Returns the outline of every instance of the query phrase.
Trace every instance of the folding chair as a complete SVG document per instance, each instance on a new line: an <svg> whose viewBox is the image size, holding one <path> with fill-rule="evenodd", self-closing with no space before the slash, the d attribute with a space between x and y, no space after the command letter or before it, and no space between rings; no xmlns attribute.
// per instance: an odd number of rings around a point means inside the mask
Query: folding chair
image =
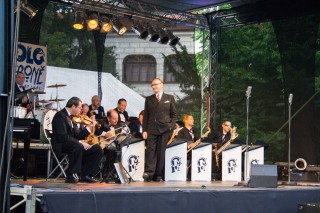
<svg viewBox="0 0 320 213"><path fill-rule="evenodd" d="M47 165L47 176L46 180L48 181L48 180L54 173L57 169L60 169L61 172L60 173L55 179L57 179L61 177L62 174L66 179L66 175L65 170L68 168L69 164L68 155L64 153L61 153L61 157L60 155L58 156L54 151L52 147L51 141L52 131L45 129L45 134L49 142L48 160ZM52 165L54 161L57 165L52 169ZM52 154L52 158L51 156ZM52 160L53 158L53 162Z"/></svg>

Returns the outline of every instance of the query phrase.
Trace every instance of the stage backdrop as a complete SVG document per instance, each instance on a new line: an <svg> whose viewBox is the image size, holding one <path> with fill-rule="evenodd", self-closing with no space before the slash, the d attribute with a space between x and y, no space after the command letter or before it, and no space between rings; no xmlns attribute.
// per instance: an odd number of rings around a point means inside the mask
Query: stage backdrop
<svg viewBox="0 0 320 213"><path fill-rule="evenodd" d="M45 90L46 94L39 95L39 100L44 99L54 99L58 94L58 99L66 99L60 102L59 101L60 107L65 107L66 101L73 96L81 98L83 102L91 104L91 97L98 94L98 76L97 72L66 68L48 66L47 71L47 77ZM103 94L101 105L105 108L105 112L109 109L117 107L117 102L119 98L125 98L127 101L127 108L126 110L131 117L137 117L140 111L144 109L144 98L136 92L121 82L110 73L102 73L102 81L101 85ZM49 88L47 86L53 85L60 84L67 86L57 88L59 89ZM53 105L54 109L56 107L54 103Z"/></svg>
<svg viewBox="0 0 320 213"><path fill-rule="evenodd" d="M33 88L37 90L44 91L45 87L46 80L47 54L47 47L31 44L19 42L17 52L17 63L16 72L22 72L26 75L26 80L24 85L26 89Z"/></svg>

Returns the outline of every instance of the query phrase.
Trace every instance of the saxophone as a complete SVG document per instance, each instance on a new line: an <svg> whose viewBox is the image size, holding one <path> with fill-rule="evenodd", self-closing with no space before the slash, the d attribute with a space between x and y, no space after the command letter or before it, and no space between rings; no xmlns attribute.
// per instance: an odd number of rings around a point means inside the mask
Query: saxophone
<svg viewBox="0 0 320 213"><path fill-rule="evenodd" d="M179 126L177 123L176 126L174 127L176 127L173 132L168 142L167 141L167 145L171 144L173 141L175 137L183 127L179 127Z"/></svg>
<svg viewBox="0 0 320 213"><path fill-rule="evenodd" d="M233 141L238 137L238 133L237 135L236 130L237 127L234 127L230 129L230 131L231 137L229 141L228 141L222 146L218 149L217 148L217 147L213 150L215 155L216 162L216 166L219 167L219 156L223 150L224 151L228 146L230 146Z"/></svg>
<svg viewBox="0 0 320 213"><path fill-rule="evenodd" d="M195 143L195 147L194 145L193 147L188 149L187 152L187 153L191 151L193 149L200 144L202 138L209 136L208 135L211 131L210 127L207 127L207 131L202 135L201 136L198 140L193 143Z"/></svg>

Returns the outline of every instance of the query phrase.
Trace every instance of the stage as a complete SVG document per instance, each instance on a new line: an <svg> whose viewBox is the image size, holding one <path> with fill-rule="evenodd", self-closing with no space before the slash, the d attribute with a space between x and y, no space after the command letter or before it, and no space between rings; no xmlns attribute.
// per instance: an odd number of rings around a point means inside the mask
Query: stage
<svg viewBox="0 0 320 213"><path fill-rule="evenodd" d="M31 205L35 210L35 203L40 204L43 210L38 207L36 212L65 213L85 213L92 212L96 213L109 212L122 212L126 213L145 212L171 212L178 213L195 212L199 213L204 212L269 212L298 212L298 204L320 202L320 183L300 182L295 186L287 186L279 184L277 188L249 188L244 186L240 186L235 182L224 182L220 181L202 182L131 182L127 184L116 184L104 183L87 184L83 183L73 184L66 184L61 180L50 180L47 182L43 180L30 180L26 181L16 180L11 180L11 191L22 189L31 189L26 186L32 186L31 190L32 194L30 197Z"/></svg>

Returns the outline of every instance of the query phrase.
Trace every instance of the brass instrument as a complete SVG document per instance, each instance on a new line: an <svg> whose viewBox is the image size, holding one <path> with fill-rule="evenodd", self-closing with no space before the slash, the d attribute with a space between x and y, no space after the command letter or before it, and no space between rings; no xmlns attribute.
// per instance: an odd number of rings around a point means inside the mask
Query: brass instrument
<svg viewBox="0 0 320 213"><path fill-rule="evenodd" d="M229 141L228 141L222 146L218 149L217 150L217 146L213 151L215 155L216 162L216 166L219 167L219 156L223 150L224 151L228 146L230 146L233 141L238 137L238 133L237 135L236 130L237 127L234 127L230 129L230 131L231 137Z"/></svg>
<svg viewBox="0 0 320 213"><path fill-rule="evenodd" d="M176 127L173 132L168 142L167 141L167 145L171 144L173 141L175 137L183 127L179 127L179 126L177 123L176 126L174 127Z"/></svg>
<svg viewBox="0 0 320 213"><path fill-rule="evenodd" d="M298 160L297 158L294 164L296 169L302 171L306 169L308 165L307 164L306 160L302 158L298 158Z"/></svg>
<svg viewBox="0 0 320 213"><path fill-rule="evenodd" d="M193 149L200 144L202 138L207 137L211 131L210 127L207 127L207 131L202 135L201 136L197 141L196 141L192 143L196 145L194 146L189 148L188 146L187 154L189 152Z"/></svg>

